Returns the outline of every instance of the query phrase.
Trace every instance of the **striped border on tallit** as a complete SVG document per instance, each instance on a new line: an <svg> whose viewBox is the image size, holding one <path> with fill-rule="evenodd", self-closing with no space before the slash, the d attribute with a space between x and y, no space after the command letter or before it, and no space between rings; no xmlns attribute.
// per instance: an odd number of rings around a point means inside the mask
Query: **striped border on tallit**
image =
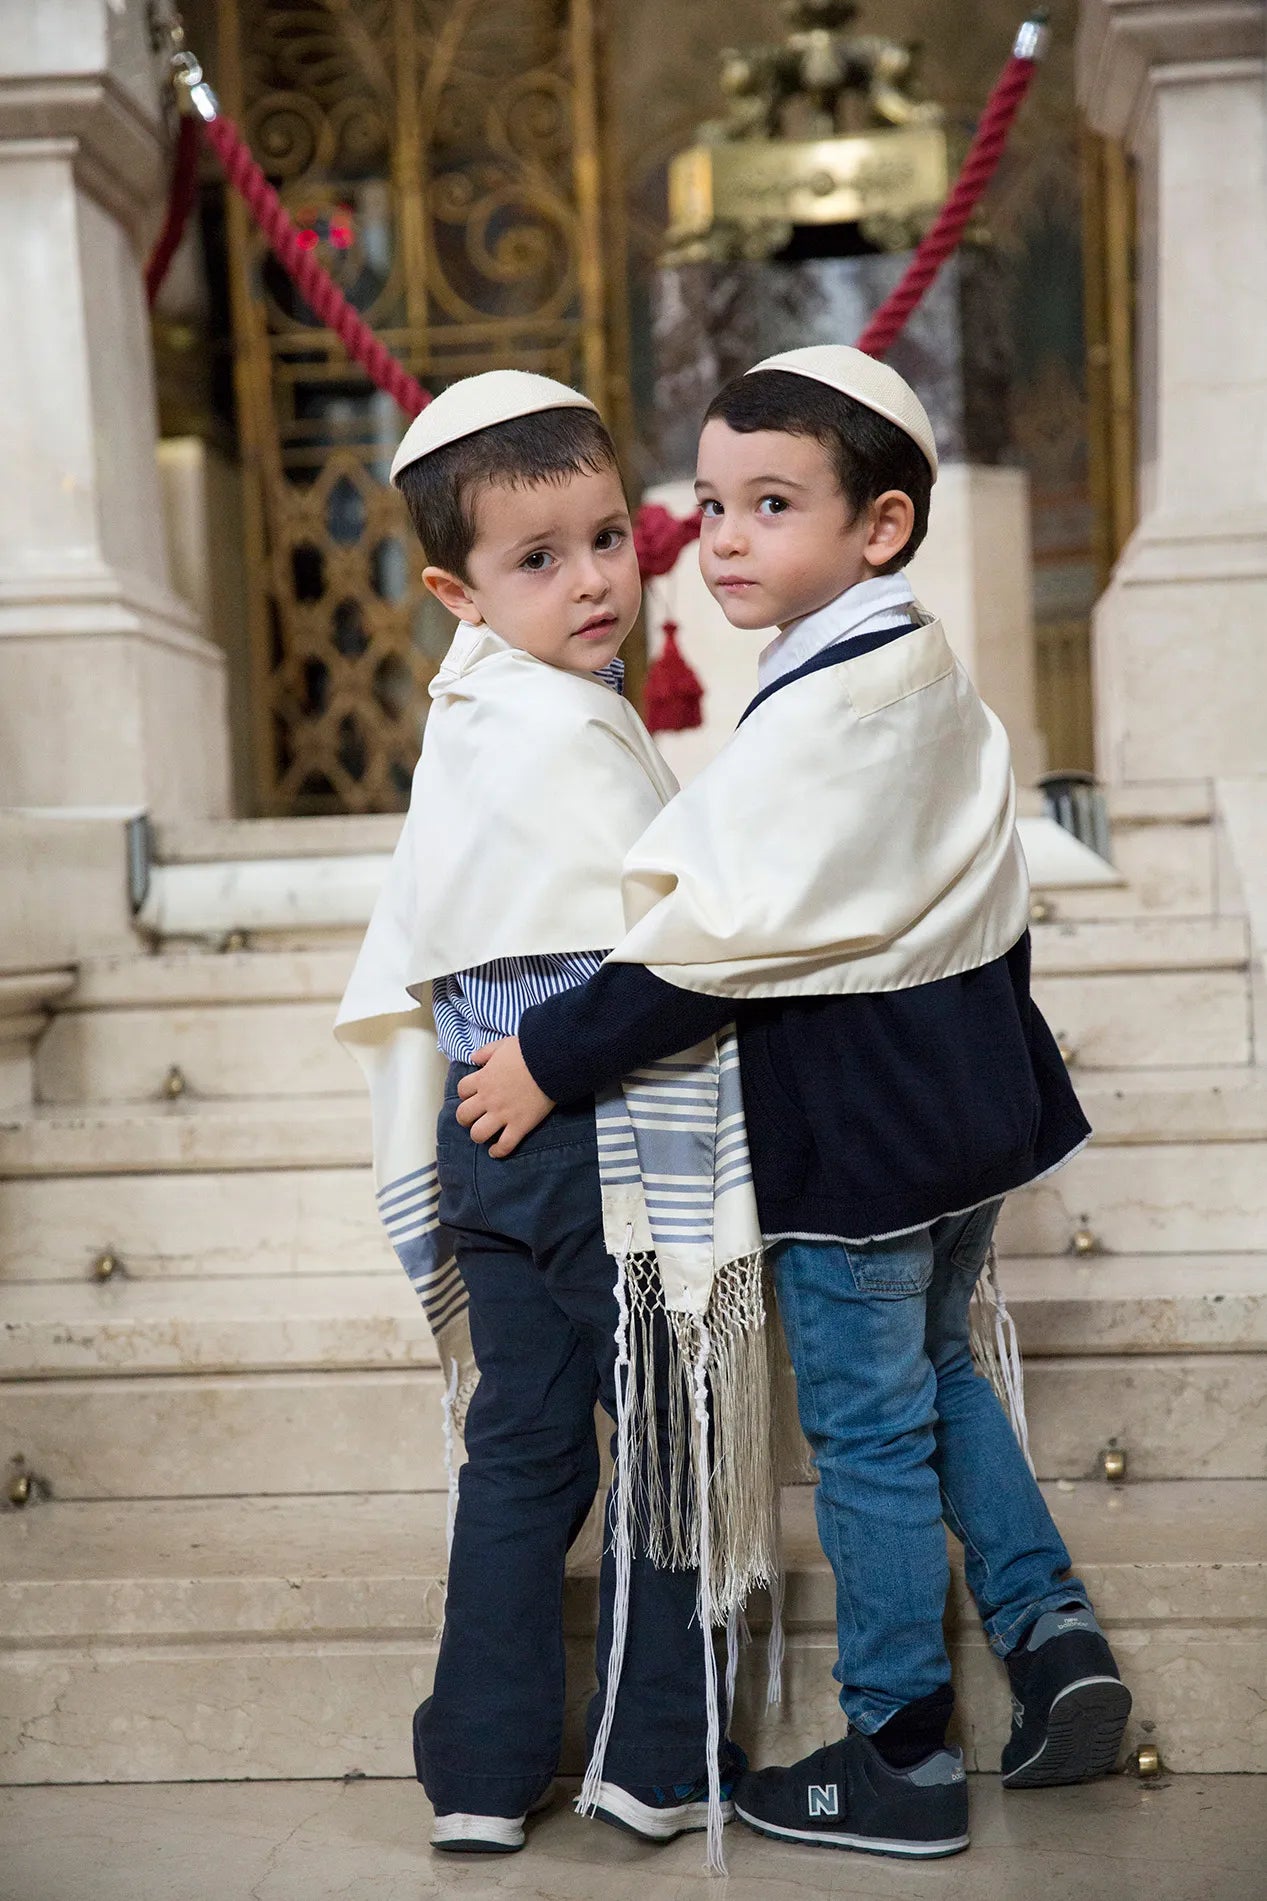
<svg viewBox="0 0 1267 1901"><path fill-rule="evenodd" d="M437 1164L432 1163L388 1183L376 1193L377 1208L392 1247L420 1301L431 1332L437 1336L465 1313L469 1300L457 1266L452 1233L438 1221L439 1189Z"/></svg>

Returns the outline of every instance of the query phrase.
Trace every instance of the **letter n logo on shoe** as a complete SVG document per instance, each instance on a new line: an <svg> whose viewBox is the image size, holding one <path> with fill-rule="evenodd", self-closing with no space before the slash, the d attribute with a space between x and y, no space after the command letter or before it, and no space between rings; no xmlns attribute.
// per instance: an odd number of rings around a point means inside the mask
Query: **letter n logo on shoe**
<svg viewBox="0 0 1267 1901"><path fill-rule="evenodd" d="M810 1818L821 1817L837 1817L839 1812L838 1797L838 1784L830 1785L810 1785L808 1789L808 1811Z"/></svg>

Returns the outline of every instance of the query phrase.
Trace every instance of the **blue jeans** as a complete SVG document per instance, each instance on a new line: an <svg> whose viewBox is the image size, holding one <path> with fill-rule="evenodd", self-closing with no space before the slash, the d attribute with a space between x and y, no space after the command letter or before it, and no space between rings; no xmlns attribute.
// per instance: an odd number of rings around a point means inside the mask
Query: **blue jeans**
<svg viewBox="0 0 1267 1901"><path fill-rule="evenodd" d="M1088 1599L1003 1410L988 1382L974 1370L969 1347L968 1306L987 1255L998 1203L898 1238L856 1246L825 1242L783 1242L773 1250L777 1295L796 1378L801 1423L819 1468L816 1508L820 1540L836 1579L840 1699L851 1725L870 1735L900 1708L950 1681L942 1624L950 1574L942 1518L963 1544L967 1579L993 1649L1002 1656L1042 1612Z"/></svg>
<svg viewBox="0 0 1267 1901"><path fill-rule="evenodd" d="M604 1244L593 1107L556 1109L510 1158L494 1159L456 1122L456 1081L467 1069L454 1067L438 1130L441 1220L454 1231L480 1379L467 1416L444 1626L432 1696L415 1719L418 1774L436 1810L516 1816L545 1791L558 1767L565 1712L564 1571L566 1554L594 1499L600 1475L594 1406L615 1412L616 1267ZM636 1550L632 1570L627 1644L606 1763L607 1774L630 1785L694 1782L707 1767L704 1649L698 1621L696 1572L662 1570ZM601 1711L612 1632L615 1567L610 1538L601 1564L596 1664L599 1689L587 1712L591 1743ZM666 1380L656 1381L663 1449L668 1445Z"/></svg>

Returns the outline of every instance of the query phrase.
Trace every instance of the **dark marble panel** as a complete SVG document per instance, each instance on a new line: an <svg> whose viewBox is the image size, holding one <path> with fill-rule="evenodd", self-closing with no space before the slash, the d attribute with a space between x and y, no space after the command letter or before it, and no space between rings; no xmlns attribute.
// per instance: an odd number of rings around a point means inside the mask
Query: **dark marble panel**
<svg viewBox="0 0 1267 1901"><path fill-rule="evenodd" d="M693 471L699 423L708 402L721 384L776 351L817 343L852 342L903 274L910 255L888 253L793 262L702 263L666 268L657 273L654 316L654 347L656 363L655 480L679 477ZM952 257L911 318L886 359L913 385L930 413L943 459L990 464L1010 459L1010 365L1003 301L993 284L999 268L995 254L983 247Z"/></svg>

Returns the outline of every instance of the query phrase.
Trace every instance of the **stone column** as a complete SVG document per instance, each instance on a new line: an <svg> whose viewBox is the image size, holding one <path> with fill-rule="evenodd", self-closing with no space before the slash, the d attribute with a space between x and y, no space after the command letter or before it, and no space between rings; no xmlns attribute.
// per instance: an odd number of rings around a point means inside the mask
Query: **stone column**
<svg viewBox="0 0 1267 1901"><path fill-rule="evenodd" d="M1114 785L1267 774L1267 149L1267 11L1262 0L1082 0L1078 55L1079 101L1095 129L1127 143L1139 167L1138 352L1140 518L1094 620L1097 745L1101 775Z"/></svg>
<svg viewBox="0 0 1267 1901"><path fill-rule="evenodd" d="M168 155L141 0L0 0L0 566L0 806L134 805L164 818L225 813L229 798L223 660L169 586L155 457L156 417L141 264L160 217L168 172Z"/></svg>

